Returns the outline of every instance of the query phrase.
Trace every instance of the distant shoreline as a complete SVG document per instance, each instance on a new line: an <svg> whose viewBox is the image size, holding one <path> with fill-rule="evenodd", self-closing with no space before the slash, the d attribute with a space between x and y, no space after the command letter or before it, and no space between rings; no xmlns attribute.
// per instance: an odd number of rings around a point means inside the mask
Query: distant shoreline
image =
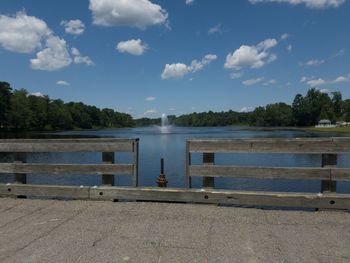
<svg viewBox="0 0 350 263"><path fill-rule="evenodd" d="M332 133L350 133L350 126L345 127L325 128L317 128L312 126L308 127L297 127L285 126L287 127L280 126L270 127L258 126L236 125L229 125L227 126L203 126L199 127L195 126L178 126L176 127L193 128L207 128L230 127L235 127L240 128L244 131L301 131L311 133L323 133L327 132ZM108 128L102 128L80 129L61 130L51 131L16 131L0 131L0 138L31 138L36 137L40 138L47 137L57 137L55 136L64 137L66 136L58 133L67 132L91 131L112 130L129 129L147 127L155 125L149 125L147 126L124 127Z"/></svg>
<svg viewBox="0 0 350 263"><path fill-rule="evenodd" d="M350 126L344 127L324 128L317 128L312 126L308 127L260 127L257 126L253 127L247 127L243 129L245 130L264 131L290 131L296 131L315 132L322 132L320 133L326 132L345 133L350 133Z"/></svg>
<svg viewBox="0 0 350 263"><path fill-rule="evenodd" d="M347 127L342 127L326 128L321 128L311 127L307 128L307 130L305 131L316 132L329 132L346 133L350 133L350 126L345 126Z"/></svg>
<svg viewBox="0 0 350 263"><path fill-rule="evenodd" d="M243 129L244 130L262 131L269 131L280 130L289 131L287 130L294 131L306 131L310 128L306 127L295 127L285 126L287 127L279 126L272 127L258 126L248 126Z"/></svg>

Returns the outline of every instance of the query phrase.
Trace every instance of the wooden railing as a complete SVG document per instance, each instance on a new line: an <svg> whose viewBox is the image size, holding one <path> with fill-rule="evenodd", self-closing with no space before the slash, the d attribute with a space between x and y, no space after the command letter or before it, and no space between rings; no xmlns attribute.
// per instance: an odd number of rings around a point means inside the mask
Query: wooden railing
<svg viewBox="0 0 350 263"><path fill-rule="evenodd" d="M321 188L319 194L305 193L276 193L250 192L255 198L256 205L267 205L264 201L258 199L270 196L270 205L283 205L283 202L278 201L277 195L290 195L294 197L294 202L289 202L287 197L284 203L285 206L294 206L296 201L299 206L304 207L309 205L311 200L322 200L322 198L326 198L328 202L323 203L322 207L335 207L339 200L344 201L349 195L336 194L336 181L350 181L350 168L337 168L337 154L344 153L350 153L350 138L295 138L291 139L200 139L188 140L186 146L186 179L185 184L187 188L191 188L191 177L198 176L203 178L203 189L213 189L215 184L215 177L251 178L260 179L274 179L321 180ZM215 153L282 153L305 154L319 154L323 157L321 167L255 167L224 165L215 165ZM203 153L203 165L191 165L191 153ZM346 207L350 208L350 203L347 199ZM304 202L310 202L306 205ZM331 196L331 200L327 198Z"/></svg>
<svg viewBox="0 0 350 263"><path fill-rule="evenodd" d="M117 139L113 138L109 139L58 139L32 140L24 139L0 140L0 152L14 155L14 163L0 163L0 173L14 173L16 184L27 184L27 174L93 174L102 176L102 185L114 185L114 175L125 175L132 176L132 186L138 187L138 148L139 143L138 139ZM27 153L57 153L59 152L101 152L102 158L102 164L83 164L27 163ZM131 164L127 164L115 163L115 152L133 152L133 160Z"/></svg>
<svg viewBox="0 0 350 263"><path fill-rule="evenodd" d="M13 196L63 197L77 199L108 200L138 200L224 204L237 205L268 206L299 207L335 209L350 209L350 194L341 194L336 192L336 182L350 180L350 168L337 168L337 154L344 153L350 153L350 138L303 138L301 139L198 139L186 141L186 188L172 188L138 187L138 139L74 139L52 140L0 140L0 152L14 154L15 163L0 163L0 173L15 173L15 183L0 184L0 196ZM248 167L228 165L215 165L215 153L279 153L318 154L322 155L322 162L321 167ZM227 177L269 179L287 179L320 180L322 185L319 193L243 191L214 189L215 177ZM36 152L101 152L103 164L60 164L26 163L26 154ZM91 186L41 185L26 184L26 177L28 173L63 174L97 174L102 176L102 186ZM133 176L132 187L116 187L113 182L114 174L125 174ZM133 152L133 164L115 164L114 152ZM203 177L203 189L191 189L191 178L195 176ZM191 153L203 153L203 165L191 165Z"/></svg>

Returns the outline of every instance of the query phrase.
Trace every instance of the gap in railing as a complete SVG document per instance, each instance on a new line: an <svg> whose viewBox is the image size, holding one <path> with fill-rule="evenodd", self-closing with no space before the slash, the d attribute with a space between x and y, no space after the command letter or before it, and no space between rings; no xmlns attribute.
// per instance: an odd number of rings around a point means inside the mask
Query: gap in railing
<svg viewBox="0 0 350 263"><path fill-rule="evenodd" d="M268 167L320 167L322 159L320 154L303 154L281 153L215 153L215 165L257 166ZM321 182L318 180L296 180L280 179L228 178L223 178L217 177L215 180L215 189L221 189L244 190L258 191L285 192L307 192L316 193L320 192L320 186ZM338 154L338 163L337 167L342 168L350 168L350 154ZM348 193L350 188L350 181L337 181L337 193ZM199 165L203 164L203 153L191 153L191 165ZM192 177L192 188L201 188L203 184L203 177Z"/></svg>
<svg viewBox="0 0 350 263"><path fill-rule="evenodd" d="M317 154L285 154L245 153L233 154L215 153L215 163L222 165L227 164L251 166L258 165L264 166L289 167L295 166L304 167L319 167L321 162L321 156ZM320 181L308 180L271 180L231 178L215 178L215 188L239 190L274 191L282 191L291 192L295 191L308 192L319 192L320 186ZM40 184L77 185L93 186L101 184L101 176L97 175L73 175L65 174L61 175L49 174L27 174L27 183ZM97 164L101 163L101 153L94 153L27 153L27 161L35 163L41 162L46 163L73 163ZM143 169L140 169L140 186L155 186L155 181L159 170L154 168L154 173L145 173ZM166 162L167 174L168 178L176 180L180 186L183 181L183 175L171 173L171 163ZM350 154L338 154L338 167L350 167ZM126 163L131 163L132 159L131 153L122 153L118 152L116 155L117 162ZM116 185L121 186L129 186L131 183L131 177L127 176L115 176ZM350 188L350 182L343 181L339 181L337 185L337 192L342 193L347 193ZM14 183L14 174L1 174L0 179L0 183ZM192 164L202 164L202 154L198 153L192 153ZM198 177L192 177L192 187L197 188L202 188L202 178ZM1 162L13 162L13 154L6 154L2 153L0 157ZM171 179L169 186L178 186Z"/></svg>
<svg viewBox="0 0 350 263"><path fill-rule="evenodd" d="M252 166L257 166L280 167L321 167L321 154L302 154L280 153L215 153L215 164L220 165L229 165ZM202 164L202 153L191 153L191 165L197 165Z"/></svg>
<svg viewBox="0 0 350 263"><path fill-rule="evenodd" d="M277 167L282 166L290 167L294 166L301 167L319 167L321 160L321 154L288 154L280 153L276 154L266 153L245 153L233 154L215 153L215 160L216 164L233 164L250 166L250 165L273 166ZM289 180L271 180L251 179L229 178L215 178L215 188L240 190L291 191L314 192L319 192L319 181ZM28 183L43 184L74 185L83 185L92 186L101 184L101 176L95 175L62 175L28 174ZM47 163L101 163L101 153L28 153L28 162L36 162L35 159L41 159L40 162ZM156 166L153 173L145 173L141 167L140 172L140 186L155 186L155 181L160 169ZM166 164L167 174L171 179L168 186L183 186L183 174L173 174L171 168L172 163L170 158ZM338 154L338 167L350 167L350 154ZM117 162L129 163L131 159L131 154L118 152L116 155ZM337 192L342 193L347 193L350 186L350 182L339 181L337 184ZM130 177L116 176L116 181L118 186L129 186L131 181ZM0 178L1 183L13 182L13 175L9 174L3 174ZM202 154L193 153L192 158L193 164L198 164L202 163ZM197 178L193 177L193 187L198 188L202 187L202 178ZM8 162L12 162L13 158L13 154L6 154Z"/></svg>
<svg viewBox="0 0 350 263"><path fill-rule="evenodd" d="M27 163L62 164L102 164L102 153L98 152L60 152L58 153L26 153ZM68 174L27 174L27 184L60 185L81 185L88 186L101 185L102 182L101 175L90 175ZM115 157L116 163L132 164L132 152L115 152ZM131 176L121 176L115 175L115 181L118 186L130 186L132 181ZM14 154L10 153L1 153L0 158L0 162L11 163L14 161ZM0 174L0 183L14 183L14 174Z"/></svg>

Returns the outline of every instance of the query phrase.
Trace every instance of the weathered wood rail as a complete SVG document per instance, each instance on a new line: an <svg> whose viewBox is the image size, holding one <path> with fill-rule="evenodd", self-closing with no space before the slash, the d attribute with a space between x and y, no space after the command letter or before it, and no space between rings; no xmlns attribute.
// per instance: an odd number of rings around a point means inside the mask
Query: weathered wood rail
<svg viewBox="0 0 350 263"><path fill-rule="evenodd" d="M0 152L13 153L15 157L15 163L0 163L0 173L14 173L16 182L9 184L0 184L0 196L15 196L60 197L78 199L109 200L138 200L226 204L241 205L270 206L345 209L350 209L350 194L340 194L336 192L336 181L350 180L350 168L337 168L337 154L344 153L350 153L350 138L298 138L294 139L203 139L187 140L186 145L186 189L172 188L138 187L138 139L74 139L52 140L0 140ZM322 162L321 167L249 167L225 165L215 165L215 153L277 153L322 154ZM228 177L266 179L288 179L321 180L321 193L303 193L238 191L214 189L215 177ZM102 164L48 164L26 163L25 153L33 152L102 152ZM35 185L26 184L26 173L65 174L95 174L102 175L102 186L81 186ZM115 187L113 179L115 174L132 175L132 187ZM115 164L114 152L133 152L133 164ZM203 177L203 189L191 189L191 179L194 175ZM191 153L203 153L203 165L191 165Z"/></svg>
<svg viewBox="0 0 350 263"><path fill-rule="evenodd" d="M14 154L14 163L0 163L0 173L15 173L15 180L17 184L26 184L27 180L27 174L35 173L52 174L83 174L81 175L91 174L102 175L102 185L114 185L114 174L132 176L132 186L138 187L138 148L139 143L138 139L114 139L116 138L107 139L103 138L99 139L60 139L38 140L19 139L7 140L0 140L0 152L5 153ZM57 153L60 152L101 152L102 156L102 164L58 164L36 163L27 163L26 153ZM115 164L115 152L133 152L133 160L131 164Z"/></svg>
<svg viewBox="0 0 350 263"><path fill-rule="evenodd" d="M290 196L294 200L299 199L298 204L307 208L312 203L312 200L318 200L325 196L333 196L325 206L328 208L334 208L339 201L343 202L344 208L350 208L350 195L340 194L336 194L336 181L350 181L350 169L346 168L337 168L337 154L346 153L350 153L350 138L290 138L264 139L198 139L188 140L186 146L186 173L185 184L187 188L191 188L191 177L195 176L203 177L203 189L213 189L215 184L215 177L270 179L309 180L321 180L321 189L319 194L305 193L277 193L278 197L271 193L256 192L255 195L257 197L256 204L266 203L260 200L268 197L271 201L271 205L282 205L278 198ZM260 167L224 165L215 165L215 153L281 153L304 154L319 154L323 157L321 167ZM191 153L203 153L203 165L191 165ZM284 199L288 203L287 198Z"/></svg>

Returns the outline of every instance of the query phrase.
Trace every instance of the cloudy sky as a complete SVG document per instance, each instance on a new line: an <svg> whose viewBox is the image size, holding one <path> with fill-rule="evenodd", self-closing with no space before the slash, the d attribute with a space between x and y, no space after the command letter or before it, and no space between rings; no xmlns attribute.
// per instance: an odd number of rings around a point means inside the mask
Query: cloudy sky
<svg viewBox="0 0 350 263"><path fill-rule="evenodd" d="M311 86L324 92L341 91L346 99L350 97L350 1L344 0L149 0L30 0L0 0L0 80L10 82L15 89L25 88L31 93L37 95L46 94L53 98L60 98L66 101L81 101L101 108L106 107L129 113L136 117L156 117L163 113L178 114L211 110L216 111L227 110L246 111L260 105L281 101L291 103L296 93L305 94Z"/></svg>

